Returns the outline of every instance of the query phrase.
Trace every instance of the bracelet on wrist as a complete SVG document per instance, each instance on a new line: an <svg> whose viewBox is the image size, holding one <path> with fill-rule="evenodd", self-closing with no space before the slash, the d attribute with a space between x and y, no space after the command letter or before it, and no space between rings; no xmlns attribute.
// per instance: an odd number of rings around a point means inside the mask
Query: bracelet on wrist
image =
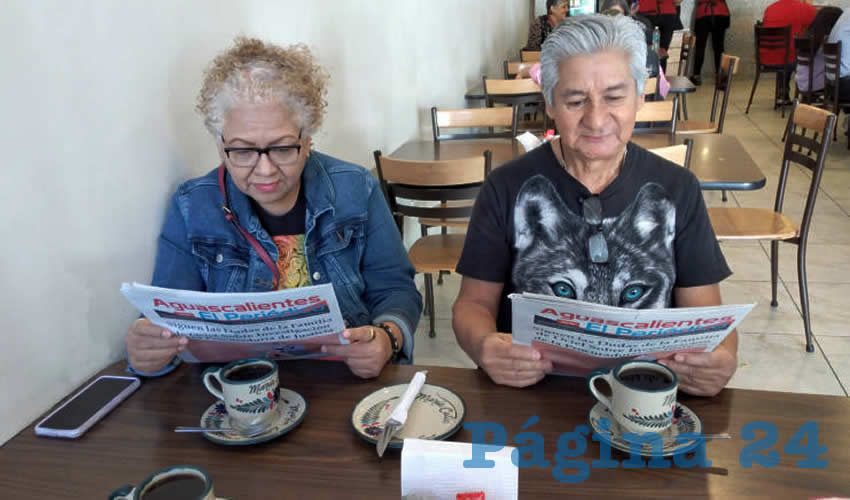
<svg viewBox="0 0 850 500"><path fill-rule="evenodd" d="M387 335L390 342L392 353L390 360L391 362L395 362L398 358L401 350L398 341L392 332L391 328L385 323L380 323L375 325L383 330Z"/></svg>

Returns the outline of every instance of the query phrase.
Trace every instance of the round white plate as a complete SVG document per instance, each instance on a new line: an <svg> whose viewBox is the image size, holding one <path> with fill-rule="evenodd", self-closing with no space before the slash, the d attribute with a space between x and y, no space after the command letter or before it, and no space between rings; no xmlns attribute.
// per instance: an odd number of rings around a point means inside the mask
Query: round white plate
<svg viewBox="0 0 850 500"><path fill-rule="evenodd" d="M284 388L280 388L280 395L278 401L278 417L266 431L256 436L246 437L234 431L222 432L204 432L203 436L213 442L225 445L249 445L268 441L287 433L301 423L307 411L307 404L304 398L297 392ZM231 427L229 417L224 402L219 400L205 411L201 418L201 427L213 429L227 428Z"/></svg>
<svg viewBox="0 0 850 500"><path fill-rule="evenodd" d="M679 434L687 432L702 433L702 424L699 418L691 410L681 403L677 403L674 411L672 427L660 433L663 442L662 451L662 456L671 456L692 451L699 443L695 441L689 441L682 443L677 443L676 438ZM630 443L623 439L624 432L613 416L608 408L598 401L589 412L589 419L592 430L613 447L626 453L630 453ZM640 450L642 456L652 457L652 446L645 442ZM606 418L610 424L610 430L603 430L600 425L600 420Z"/></svg>
<svg viewBox="0 0 850 500"><path fill-rule="evenodd" d="M444 440L459 430L465 417L466 410L464 401L458 394L444 387L425 383L410 408L406 422L394 435L387 446L391 448L401 448L404 438L413 438L435 440ZM366 396L355 405L351 415L351 423L357 434L370 443L376 443L378 436L399 400L407 388L408 384L400 384L380 389Z"/></svg>

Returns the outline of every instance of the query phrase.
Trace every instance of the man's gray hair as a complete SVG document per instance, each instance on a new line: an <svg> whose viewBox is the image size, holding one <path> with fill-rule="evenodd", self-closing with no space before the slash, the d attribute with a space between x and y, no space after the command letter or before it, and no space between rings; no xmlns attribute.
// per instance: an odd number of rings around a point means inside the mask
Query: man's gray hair
<svg viewBox="0 0 850 500"><path fill-rule="evenodd" d="M644 31L639 23L626 16L608 16L595 14L568 17L555 28L542 45L541 64L541 77L544 96L548 105L553 106L553 91L559 81L559 64L565 59L573 56L588 55L603 51L612 50L623 52L629 59L630 72L635 81L638 95L642 95L648 73L646 69L647 47Z"/></svg>

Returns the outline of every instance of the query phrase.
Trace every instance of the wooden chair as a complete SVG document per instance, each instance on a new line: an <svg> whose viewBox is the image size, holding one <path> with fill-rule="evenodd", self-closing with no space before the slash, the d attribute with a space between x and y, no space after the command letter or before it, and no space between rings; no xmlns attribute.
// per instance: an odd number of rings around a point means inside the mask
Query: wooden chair
<svg viewBox="0 0 850 500"><path fill-rule="evenodd" d="M647 101L654 101L657 96L658 78L656 77L646 78L646 81L644 91L644 96Z"/></svg>
<svg viewBox="0 0 850 500"><path fill-rule="evenodd" d="M754 24L755 44L756 73L745 113L748 114L761 73L777 73L777 92L774 97L774 108L781 107L782 115L784 119L785 100L781 98L781 92L785 89L791 73L785 63L778 65L766 65L762 63L760 53L762 49L783 51L783 61L787 62L790 51L791 37L791 26L768 28L762 26L760 21Z"/></svg>
<svg viewBox="0 0 850 500"><path fill-rule="evenodd" d="M795 103L786 127L786 140L775 202L773 210L736 207L708 207L708 213L718 240L771 240L771 270L772 306L777 307L778 253L778 243L783 241L797 245L797 269L807 352L814 352L812 337L806 274L806 257L807 239L811 224L817 195L832 132L835 125L836 115L809 105ZM810 170L812 174L802 220L799 226L782 213L785 190L790 168L792 162ZM795 145L818 153L815 159L792 149ZM817 133L814 138L806 137L804 132L808 129Z"/></svg>
<svg viewBox="0 0 850 500"><path fill-rule="evenodd" d="M536 62L540 62L541 51L521 50L520 53L520 58L521 62L529 62L533 63Z"/></svg>
<svg viewBox="0 0 850 500"><path fill-rule="evenodd" d="M665 147L650 149L649 151L659 156L687 169L689 169L693 145L693 139L690 138L685 139L683 144Z"/></svg>
<svg viewBox="0 0 850 500"><path fill-rule="evenodd" d="M689 33L683 33L680 49L680 53L677 71L677 75L680 76L690 77L691 55L694 44L695 44L696 36ZM681 103L681 111L685 120L688 120L687 105L687 94L682 93L680 97Z"/></svg>
<svg viewBox="0 0 850 500"><path fill-rule="evenodd" d="M806 35L797 35L794 39L794 45L796 56L796 72L807 72L809 85L808 88L802 89L795 84L795 97L805 104L809 104L813 103L817 94L821 94L823 91L814 91L812 88L814 76L814 59L815 55L813 50L814 42L813 37Z"/></svg>
<svg viewBox="0 0 850 500"><path fill-rule="evenodd" d="M453 220L468 219L471 214L474 201L483 182L491 168L491 151L486 151L479 157L452 160L422 161L404 160L382 156L380 151L375 151L374 155L379 179L393 214L398 217L416 217L425 220L449 222ZM417 272L424 273L425 293L425 311L430 317L429 337L435 337L435 323L433 275L445 271L450 272L454 271L464 245L465 233L428 235L423 227L422 236L409 248L408 255Z"/></svg>
<svg viewBox="0 0 850 500"><path fill-rule="evenodd" d="M542 111L544 106L544 99L540 86L531 79L491 79L484 76L483 81L483 87L485 95L485 102L487 107L492 107L497 104L501 104L519 107L518 112L522 114ZM544 111L542 126L544 130L548 127L548 118Z"/></svg>
<svg viewBox="0 0 850 500"><path fill-rule="evenodd" d="M517 61L509 61L505 60L503 64L504 68L504 79L514 79L519 73L521 69L529 67L534 63L525 63Z"/></svg>
<svg viewBox="0 0 850 500"><path fill-rule="evenodd" d="M684 120L678 122L676 132L680 134L689 134L722 133L733 77L737 72L740 59L739 57L723 54L721 57L720 72L715 81L714 95L710 115L710 121ZM723 95L723 99L720 105L718 114L718 106L721 92Z"/></svg>
<svg viewBox="0 0 850 500"><path fill-rule="evenodd" d="M674 99L672 100L645 102L636 115L636 123L647 124L647 127L636 127L632 134L661 133L666 133L672 135L676 134L678 101Z"/></svg>
<svg viewBox="0 0 850 500"><path fill-rule="evenodd" d="M435 107L431 108L432 125L433 137L435 141L446 140L486 138L511 138L516 137L518 112L516 106L504 107L439 110ZM489 131L451 134L443 134L442 129L459 129L457 128L474 129L487 128ZM505 130L500 131L494 131L494 126Z"/></svg>
<svg viewBox="0 0 850 500"><path fill-rule="evenodd" d="M841 41L833 43L823 43L825 76L824 79L824 102L823 107L837 116L840 114L841 108L847 109L850 105L850 96L843 96L839 95L840 64L842 47ZM847 146L850 150L850 132L848 132L848 141ZM837 119L836 120L835 138L837 141Z"/></svg>

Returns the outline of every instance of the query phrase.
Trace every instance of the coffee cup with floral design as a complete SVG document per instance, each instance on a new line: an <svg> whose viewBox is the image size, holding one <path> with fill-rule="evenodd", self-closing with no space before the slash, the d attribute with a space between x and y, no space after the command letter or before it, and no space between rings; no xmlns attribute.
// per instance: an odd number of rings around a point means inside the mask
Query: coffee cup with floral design
<svg viewBox="0 0 850 500"><path fill-rule="evenodd" d="M203 373L203 382L209 392L224 402L229 418L231 426L241 434L252 435L259 433L271 426L278 416L279 386L278 368L276 362L263 359L247 359L232 362L220 368L210 368ZM214 386L214 381L218 382L220 389Z"/></svg>
<svg viewBox="0 0 850 500"><path fill-rule="evenodd" d="M589 389L596 399L607 407L623 431L636 433L655 432L663 432L671 426L673 414L676 404L678 381L676 374L670 368L653 361L633 360L623 362L611 370L605 369L593 371L588 377ZM600 379L606 381L611 389L611 397L601 394L594 383Z"/></svg>

